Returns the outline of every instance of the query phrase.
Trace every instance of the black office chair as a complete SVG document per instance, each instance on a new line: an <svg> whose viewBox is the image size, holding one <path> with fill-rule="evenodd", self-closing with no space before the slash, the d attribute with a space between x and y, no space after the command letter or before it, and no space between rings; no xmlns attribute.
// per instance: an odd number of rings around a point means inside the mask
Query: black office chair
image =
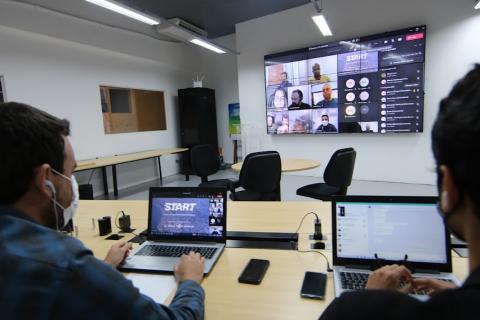
<svg viewBox="0 0 480 320"><path fill-rule="evenodd" d="M307 185L297 189L296 194L302 196L323 200L331 200L331 196L336 195L346 195L347 190L351 183L354 167L356 156L356 151L352 148L344 148L336 151L332 156L324 172L324 179L325 183L319 183Z"/></svg>
<svg viewBox="0 0 480 320"><path fill-rule="evenodd" d="M206 144L201 144L193 147L190 152L191 160L192 167L196 175L198 175L201 179L201 183L197 186L202 187L225 187L229 190L233 189L239 182L228 179L224 179L208 180L208 176L213 174L217 172L220 168L220 160L218 155L214 148L210 145Z"/></svg>
<svg viewBox="0 0 480 320"><path fill-rule="evenodd" d="M230 197L232 200L239 201L280 201L281 158L278 152L274 151L267 151L263 152L257 152L248 154L243 162L239 179L239 186L245 190L239 191L232 190Z"/></svg>

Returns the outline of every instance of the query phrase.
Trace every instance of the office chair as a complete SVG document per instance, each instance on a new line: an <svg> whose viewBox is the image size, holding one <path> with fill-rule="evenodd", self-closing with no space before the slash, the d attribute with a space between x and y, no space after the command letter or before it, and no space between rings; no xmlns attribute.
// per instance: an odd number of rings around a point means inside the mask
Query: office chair
<svg viewBox="0 0 480 320"><path fill-rule="evenodd" d="M325 183L318 183L307 185L297 189L296 194L302 196L323 200L331 200L331 195L346 195L348 187L351 183L356 156L356 151L352 148L344 148L336 151L330 159L324 172L324 179Z"/></svg>
<svg viewBox="0 0 480 320"><path fill-rule="evenodd" d="M240 191L232 190L230 197L232 200L239 201L280 201L281 158L278 152L274 151L266 151L264 152L257 152L248 154L244 161L240 172L239 183L238 185L245 190Z"/></svg>
<svg viewBox="0 0 480 320"><path fill-rule="evenodd" d="M202 187L225 187L229 190L233 189L239 182L228 179L224 179L208 180L208 176L213 174L217 172L220 168L220 160L218 155L214 148L210 145L206 144L201 144L193 147L190 152L191 160L192 167L196 175L198 175L201 179L201 183L197 186Z"/></svg>

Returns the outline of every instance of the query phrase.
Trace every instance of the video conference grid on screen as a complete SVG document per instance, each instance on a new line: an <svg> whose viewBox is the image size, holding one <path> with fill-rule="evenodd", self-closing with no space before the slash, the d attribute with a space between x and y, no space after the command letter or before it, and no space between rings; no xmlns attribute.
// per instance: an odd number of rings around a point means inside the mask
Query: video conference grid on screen
<svg viewBox="0 0 480 320"><path fill-rule="evenodd" d="M267 108L267 133L272 134L300 133L321 134L352 132L371 133L406 132L423 132L424 96L424 66L426 25L406 29L333 43L271 55L265 56L265 69Z"/></svg>
<svg viewBox="0 0 480 320"><path fill-rule="evenodd" d="M221 194L217 195L212 195L195 198L189 197L184 198L176 197L169 198L167 197L152 198L151 233L154 235L179 236L222 237L224 232L223 228L224 210L224 200Z"/></svg>

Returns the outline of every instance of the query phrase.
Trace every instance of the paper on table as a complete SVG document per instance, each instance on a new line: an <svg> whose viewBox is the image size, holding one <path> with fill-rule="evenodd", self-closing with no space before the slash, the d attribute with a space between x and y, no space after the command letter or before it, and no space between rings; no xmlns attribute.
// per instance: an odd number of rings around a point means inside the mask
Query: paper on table
<svg viewBox="0 0 480 320"><path fill-rule="evenodd" d="M130 273L127 277L127 279L131 280L134 286L139 289L141 293L152 298L155 302L163 304L168 296L176 289L176 283L173 275L162 275Z"/></svg>

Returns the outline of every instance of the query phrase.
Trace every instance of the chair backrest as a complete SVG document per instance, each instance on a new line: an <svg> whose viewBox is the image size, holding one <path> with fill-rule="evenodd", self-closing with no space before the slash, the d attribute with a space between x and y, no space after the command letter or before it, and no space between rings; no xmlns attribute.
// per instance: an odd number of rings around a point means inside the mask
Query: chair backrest
<svg viewBox="0 0 480 320"><path fill-rule="evenodd" d="M341 194L346 194L347 188L351 184L356 156L356 151L352 148L346 148L344 149L340 149L335 152L330 159L324 172L324 181L329 185L341 188Z"/></svg>
<svg viewBox="0 0 480 320"><path fill-rule="evenodd" d="M240 186L247 190L257 192L263 194L268 194L279 188L281 176L281 159L279 153L275 151L265 151L261 152L249 153L244 160L240 173L239 180Z"/></svg>
<svg viewBox="0 0 480 320"><path fill-rule="evenodd" d="M191 161L192 167L196 175L200 176L203 182L209 181L208 180L207 176L215 173L219 170L220 166L220 160L218 155L215 149L211 145L205 144L201 144L193 147L190 151Z"/></svg>

